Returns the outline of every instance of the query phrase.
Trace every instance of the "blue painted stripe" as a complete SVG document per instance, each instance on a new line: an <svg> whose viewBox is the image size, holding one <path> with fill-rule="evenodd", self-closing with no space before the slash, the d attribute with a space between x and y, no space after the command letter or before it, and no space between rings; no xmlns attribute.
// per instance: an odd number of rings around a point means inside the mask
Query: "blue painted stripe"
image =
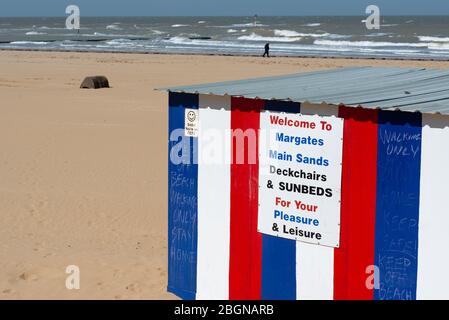
<svg viewBox="0 0 449 320"><path fill-rule="evenodd" d="M185 108L198 109L199 102L198 95L190 94L169 93L169 137L168 190L169 194L168 211L168 291L173 293L184 299L195 300L196 290L197 266L197 180L198 175L197 138L184 137Z"/></svg>
<svg viewBox="0 0 449 320"><path fill-rule="evenodd" d="M420 113L415 113L392 111L380 111L378 131L379 136L378 145L378 163L375 238L375 263L379 268L380 288L374 290L374 299L379 300L416 300L417 267L418 253L418 232L420 177L422 119Z"/></svg>
<svg viewBox="0 0 449 320"><path fill-rule="evenodd" d="M296 242L293 240L275 237L268 235L263 235L262 240L262 300L296 300Z"/></svg>
<svg viewBox="0 0 449 320"><path fill-rule="evenodd" d="M296 300L296 241L267 235L263 235L262 240L262 299L267 300ZM265 110L279 112L300 113L300 103L271 100L265 101Z"/></svg>

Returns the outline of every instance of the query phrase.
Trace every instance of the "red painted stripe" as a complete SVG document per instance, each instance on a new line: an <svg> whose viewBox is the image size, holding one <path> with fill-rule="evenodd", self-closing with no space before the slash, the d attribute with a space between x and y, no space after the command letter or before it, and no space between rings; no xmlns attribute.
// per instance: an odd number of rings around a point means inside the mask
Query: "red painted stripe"
<svg viewBox="0 0 449 320"><path fill-rule="evenodd" d="M358 300L373 299L373 290L366 287L367 276L366 267L374 264L375 219L376 205L376 175L377 171L378 111L369 109L340 106L339 111L339 116L345 119L344 128L341 211L341 234L340 247L335 249L334 260L334 300L351 299Z"/></svg>
<svg viewBox="0 0 449 320"><path fill-rule="evenodd" d="M236 135L240 132L252 133L255 140L252 145L247 139L244 145L233 139L231 172L230 233L230 246L229 299L234 300L251 299L255 300L261 298L262 236L257 231L258 199L258 177L259 173L258 152L258 132L260 124L260 112L264 106L264 100L241 98L231 98L231 128ZM253 153L253 163L249 163L248 151ZM242 153L245 155L244 160L237 163Z"/></svg>

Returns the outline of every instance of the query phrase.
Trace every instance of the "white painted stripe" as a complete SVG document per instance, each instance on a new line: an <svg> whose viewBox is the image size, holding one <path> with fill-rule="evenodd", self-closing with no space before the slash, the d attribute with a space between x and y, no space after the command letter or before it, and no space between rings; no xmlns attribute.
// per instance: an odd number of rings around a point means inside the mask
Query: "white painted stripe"
<svg viewBox="0 0 449 320"><path fill-rule="evenodd" d="M449 299L449 278L446 274L449 266L449 194L448 190L449 172L449 151L448 147L449 135L449 116L435 115L423 115L421 170L420 199L419 233L418 256L417 299Z"/></svg>
<svg viewBox="0 0 449 320"><path fill-rule="evenodd" d="M312 244L303 243L298 241L296 247L296 266L297 298L299 300L333 300L333 291L334 249L330 247L326 247Z"/></svg>
<svg viewBox="0 0 449 320"><path fill-rule="evenodd" d="M231 124L230 103L230 97L222 97L206 95L199 95L199 118L200 122L198 150L199 159L198 174L198 244L197 267L197 299L204 300L229 299L229 255L230 233L230 165L231 160L230 133Z"/></svg>
<svg viewBox="0 0 449 320"><path fill-rule="evenodd" d="M334 248L321 246L299 242L297 242L296 251L297 295L297 300L333 300L334 276ZM338 116L338 106L323 104L317 105L306 103L301 105L301 114L308 115L333 116Z"/></svg>

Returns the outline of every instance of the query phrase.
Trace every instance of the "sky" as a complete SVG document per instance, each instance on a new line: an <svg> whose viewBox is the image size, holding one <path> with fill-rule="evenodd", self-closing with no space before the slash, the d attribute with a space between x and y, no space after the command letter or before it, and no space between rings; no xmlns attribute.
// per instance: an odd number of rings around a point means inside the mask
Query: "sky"
<svg viewBox="0 0 449 320"><path fill-rule="evenodd" d="M251 16L255 14L268 16L273 15L291 15L295 16L308 15L365 15L365 9L369 4L374 4L380 7L382 15L449 15L449 0L443 0L69 0L0 0L0 16L65 16L65 9L67 5L74 4L80 6L81 16L209 16Z"/></svg>

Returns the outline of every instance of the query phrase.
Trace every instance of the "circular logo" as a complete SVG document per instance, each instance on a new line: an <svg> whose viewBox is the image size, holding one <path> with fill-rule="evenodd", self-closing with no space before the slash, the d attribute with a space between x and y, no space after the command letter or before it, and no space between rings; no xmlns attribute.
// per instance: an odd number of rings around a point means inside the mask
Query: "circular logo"
<svg viewBox="0 0 449 320"><path fill-rule="evenodd" d="M187 114L187 118L190 122L194 122L196 119L196 113L193 111L189 111Z"/></svg>

